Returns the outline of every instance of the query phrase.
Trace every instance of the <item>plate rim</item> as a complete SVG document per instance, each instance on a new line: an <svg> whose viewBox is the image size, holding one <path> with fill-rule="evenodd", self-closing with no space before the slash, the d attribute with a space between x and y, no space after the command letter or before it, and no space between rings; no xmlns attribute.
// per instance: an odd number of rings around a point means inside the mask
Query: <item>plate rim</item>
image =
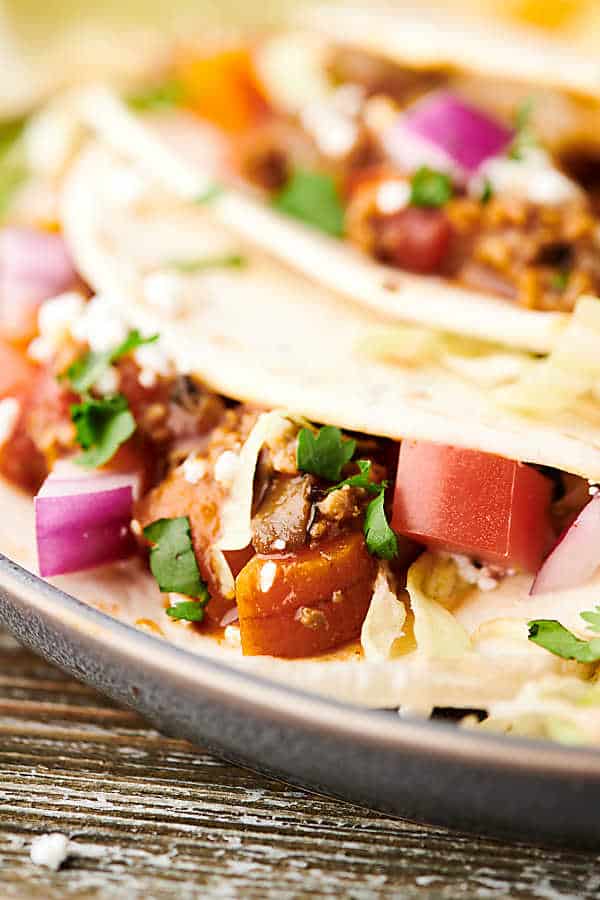
<svg viewBox="0 0 600 900"><path fill-rule="evenodd" d="M102 646L109 637L111 649L147 662L154 669L184 677L191 684L208 686L251 708L260 716L279 716L321 732L401 751L425 751L436 759L451 758L453 762L482 764L522 775L565 777L571 779L576 775L600 781L600 751L592 747L563 745L555 742L492 734L461 728L454 724L428 720L414 716L404 717L382 714L382 710L363 708L299 689L254 673L246 672L200 652L196 653L139 629L89 605L0 554L0 591L4 600L15 610L15 599L25 609L35 610L45 619L83 635ZM30 645L47 656L47 649Z"/></svg>

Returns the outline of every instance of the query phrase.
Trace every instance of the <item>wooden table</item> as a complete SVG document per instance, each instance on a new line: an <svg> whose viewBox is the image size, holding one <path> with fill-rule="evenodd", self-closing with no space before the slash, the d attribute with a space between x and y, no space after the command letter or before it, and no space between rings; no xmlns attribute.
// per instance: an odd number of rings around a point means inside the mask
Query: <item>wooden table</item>
<svg viewBox="0 0 600 900"><path fill-rule="evenodd" d="M395 820L299 790L224 763L182 741L162 737L131 712L124 711L22 649L9 637L0 633L0 897L51 900L88 898L128 900L162 898L355 898L523 898L558 900L600 897L600 855L504 845ZM33 837L55 830L70 836L82 855L71 857L57 874L32 864L28 855Z"/></svg>

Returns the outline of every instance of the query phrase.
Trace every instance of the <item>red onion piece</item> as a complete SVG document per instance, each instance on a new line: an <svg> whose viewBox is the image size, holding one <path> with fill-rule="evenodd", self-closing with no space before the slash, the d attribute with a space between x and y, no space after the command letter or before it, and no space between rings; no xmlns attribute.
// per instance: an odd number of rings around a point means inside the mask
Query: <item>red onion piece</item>
<svg viewBox="0 0 600 900"><path fill-rule="evenodd" d="M222 618L220 622L220 627L224 628L230 625L239 620L239 613L238 608L239 607L235 606L226 612Z"/></svg>
<svg viewBox="0 0 600 900"><path fill-rule="evenodd" d="M80 468L67 463L61 465L58 472L48 476L35 499L36 532L40 575L45 577L79 571L126 558L134 552L135 544L130 528L136 476L125 474L95 473L91 474L77 472L78 477L69 477L72 473L65 467Z"/></svg>
<svg viewBox="0 0 600 900"><path fill-rule="evenodd" d="M412 172L423 165L449 172L459 181L463 181L475 172L485 160L502 152L513 138L513 131L451 94L443 92L428 96L409 108L387 135L385 141L387 151L395 162Z"/></svg>
<svg viewBox="0 0 600 900"><path fill-rule="evenodd" d="M596 494L589 502L570 526L564 532L543 564L537 575L530 591L531 596L573 588L589 580L600 566L600 494Z"/></svg>
<svg viewBox="0 0 600 900"><path fill-rule="evenodd" d="M31 337L35 329L37 311L42 302L72 287L77 281L77 275L62 237L58 234L24 227L6 227L0 233L0 330L8 339L25 339Z"/></svg>

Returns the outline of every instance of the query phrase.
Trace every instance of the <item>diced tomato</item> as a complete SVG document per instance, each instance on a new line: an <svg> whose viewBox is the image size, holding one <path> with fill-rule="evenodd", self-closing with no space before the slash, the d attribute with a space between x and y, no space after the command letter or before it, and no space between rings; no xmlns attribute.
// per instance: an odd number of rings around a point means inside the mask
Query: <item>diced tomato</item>
<svg viewBox="0 0 600 900"><path fill-rule="evenodd" d="M379 232L376 242L376 253L385 261L404 269L420 273L430 273L439 270L449 248L452 234L452 226L443 210L409 207L381 220L379 224Z"/></svg>
<svg viewBox="0 0 600 900"><path fill-rule="evenodd" d="M404 441L401 445L395 491L392 525L395 530L431 547L468 555L481 561L533 572L539 567L551 537L550 512L552 485L550 480L531 467L518 462L478 451L418 441Z"/></svg>
<svg viewBox="0 0 600 900"><path fill-rule="evenodd" d="M362 533L356 532L342 536L319 547L286 557L256 556L241 571L236 581L236 589L243 653L247 655L269 655L292 658L309 656L329 650L358 637L370 603L377 562L368 554Z"/></svg>
<svg viewBox="0 0 600 900"><path fill-rule="evenodd" d="M215 54L185 61L180 65L179 76L183 84L188 106L200 116L228 132L240 132L256 123L267 113L269 107L255 71L251 55L246 48L232 48Z"/></svg>
<svg viewBox="0 0 600 900"><path fill-rule="evenodd" d="M161 518L189 517L195 554L202 577L207 583L211 599L207 606L207 616L214 623L218 625L226 612L235 605L234 599L224 597L210 557L210 548L217 540L220 526L219 519L219 510L223 497L221 489L214 480L207 480L195 485L188 482L179 471L174 471L170 476L141 500L135 511L135 516L143 527ZM243 550L224 553L235 578L254 553L253 548L249 547Z"/></svg>
<svg viewBox="0 0 600 900"><path fill-rule="evenodd" d="M45 461L29 436L27 427L29 411L39 376L39 370L14 348L0 340L0 399L13 398L19 403L19 414L13 430L9 438L0 448L0 474L8 480L28 490L35 491L43 480L46 473Z"/></svg>

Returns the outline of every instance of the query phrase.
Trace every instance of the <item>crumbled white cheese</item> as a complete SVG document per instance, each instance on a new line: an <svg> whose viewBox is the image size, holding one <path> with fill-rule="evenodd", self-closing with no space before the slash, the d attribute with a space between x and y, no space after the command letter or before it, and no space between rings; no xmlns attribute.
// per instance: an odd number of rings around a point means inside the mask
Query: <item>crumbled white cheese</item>
<svg viewBox="0 0 600 900"><path fill-rule="evenodd" d="M455 563L460 577L469 584L475 585L481 590L485 592L493 590L498 587L500 576L495 569L488 566L477 567L471 559L465 555L448 553L450 554L442 554L447 558L452 559ZM510 575L510 570L505 573Z"/></svg>
<svg viewBox="0 0 600 900"><path fill-rule="evenodd" d="M0 401L0 448L11 438L18 420L20 412L20 403L14 398L9 397Z"/></svg>
<svg viewBox="0 0 600 900"><path fill-rule="evenodd" d="M266 593L270 590L274 582L277 570L277 564L271 560L263 564L260 574L260 586L261 592Z"/></svg>
<svg viewBox="0 0 600 900"><path fill-rule="evenodd" d="M385 215L389 215L399 211L406 207L410 200L411 189L408 181L394 180L388 180L381 183L377 190L376 197L376 204L379 211Z"/></svg>
<svg viewBox="0 0 600 900"><path fill-rule="evenodd" d="M150 306L170 316L176 316L181 313L184 299L184 283L180 276L169 272L155 272L145 277L143 283L143 292L146 300Z"/></svg>
<svg viewBox="0 0 600 900"><path fill-rule="evenodd" d="M508 157L492 157L483 163L469 186L469 192L475 196L481 196L483 186L487 180L495 193L516 195L542 205L558 205L577 198L581 192L577 185L569 178L553 166L551 158L541 149L531 148L519 159L512 159Z"/></svg>
<svg viewBox="0 0 600 900"><path fill-rule="evenodd" d="M225 627L224 632L224 637L227 644L236 649L241 648L241 634L239 626L231 624Z"/></svg>
<svg viewBox="0 0 600 900"><path fill-rule="evenodd" d="M133 355L136 362L140 367L141 370L138 376L140 384L144 387L149 388L153 387L156 383L158 376L169 376L173 371L172 363L165 351L161 347L159 342L144 345L136 349Z"/></svg>
<svg viewBox="0 0 600 900"><path fill-rule="evenodd" d="M325 155L335 158L344 156L352 149L358 139L358 129L356 118L360 111L364 100L364 93L359 85L345 85L335 91L326 99L309 103L301 112L301 120L305 129L315 140L321 150Z"/></svg>
<svg viewBox="0 0 600 900"><path fill-rule="evenodd" d="M129 331L129 327L122 314L124 304L118 299L101 294L97 294L85 306L79 318L71 325L71 332L77 340L88 343L93 351L100 352L112 349L124 341Z"/></svg>
<svg viewBox="0 0 600 900"><path fill-rule="evenodd" d="M230 486L239 470L240 464L240 459L239 455L232 451L227 451L223 452L217 459L214 466L214 477L217 482L225 486Z"/></svg>
<svg viewBox="0 0 600 900"><path fill-rule="evenodd" d="M279 538L273 542L273 549L278 550L284 550L285 548L285 542L283 539Z"/></svg>
<svg viewBox="0 0 600 900"><path fill-rule="evenodd" d="M99 377L94 384L95 389L101 394L106 395L111 395L117 393L119 388L120 378L118 370L114 366L109 366Z"/></svg>
<svg viewBox="0 0 600 900"><path fill-rule="evenodd" d="M45 362L51 359L60 348L64 341L69 338L76 324L80 320L85 308L85 302L83 296L76 292L67 292L45 301L41 306L38 315L38 324L39 336L28 346L28 355L37 361Z"/></svg>
<svg viewBox="0 0 600 900"><path fill-rule="evenodd" d="M181 465L184 479L191 484L196 484L208 473L208 466L207 461L198 457L193 454L190 454Z"/></svg>
<svg viewBox="0 0 600 900"><path fill-rule="evenodd" d="M70 841L68 837L61 833L43 834L34 839L31 845L30 852L31 861L36 865L46 867L56 872L67 858L69 854Z"/></svg>

